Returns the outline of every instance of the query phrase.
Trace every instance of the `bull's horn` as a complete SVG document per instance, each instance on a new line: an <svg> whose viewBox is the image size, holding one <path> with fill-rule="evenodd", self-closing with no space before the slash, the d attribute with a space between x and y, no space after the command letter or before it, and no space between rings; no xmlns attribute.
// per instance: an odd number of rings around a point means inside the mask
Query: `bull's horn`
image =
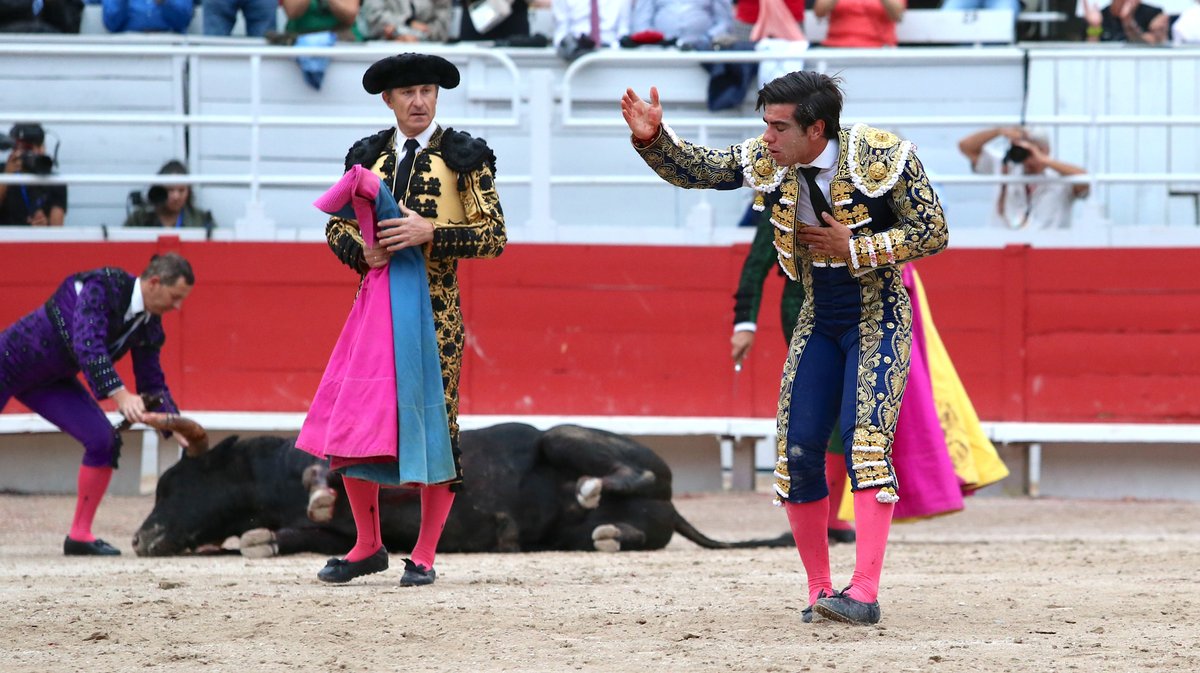
<svg viewBox="0 0 1200 673"><path fill-rule="evenodd" d="M187 441L186 455L190 457L196 457L206 452L209 447L207 434L203 427L194 420L175 414L169 414L150 412L143 414L143 422L147 425L160 430L167 430L178 433Z"/></svg>

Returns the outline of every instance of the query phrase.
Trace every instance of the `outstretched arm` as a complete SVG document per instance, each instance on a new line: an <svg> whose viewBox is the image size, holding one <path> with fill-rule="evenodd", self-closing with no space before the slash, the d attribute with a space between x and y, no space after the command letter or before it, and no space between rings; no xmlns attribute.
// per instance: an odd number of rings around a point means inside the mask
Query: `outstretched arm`
<svg viewBox="0 0 1200 673"><path fill-rule="evenodd" d="M631 88L627 89L621 100L621 108L623 117L628 125L635 140L641 144L648 144L654 140L661 130L662 116L662 109L656 87L651 87L649 102L642 100Z"/></svg>

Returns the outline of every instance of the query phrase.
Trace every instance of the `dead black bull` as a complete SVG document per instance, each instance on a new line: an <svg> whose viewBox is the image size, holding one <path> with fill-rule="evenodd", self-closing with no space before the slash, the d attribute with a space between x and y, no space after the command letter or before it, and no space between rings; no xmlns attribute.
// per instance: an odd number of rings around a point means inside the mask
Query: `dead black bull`
<svg viewBox="0 0 1200 673"><path fill-rule="evenodd" d="M469 480L457 497L438 548L443 552L507 552L553 550L608 551L661 549L676 532L705 549L793 545L790 532L776 538L723 542L706 537L681 516L672 504L671 471L652 450L622 435L565 424L543 432L529 425L509 423L462 433L462 463ZM154 509L132 538L138 556L162 556L186 553L239 535L242 555L260 557L309 552L333 555L345 553L355 542L355 530L339 476L328 472L327 464L295 448L293 438L267 436L244 439L229 437L208 450L202 427L176 416L169 427L190 441L187 454L159 478ZM392 551L408 551L415 544L420 524L419 495L411 489L381 490L381 522L384 544ZM165 417L150 419L161 425Z"/></svg>

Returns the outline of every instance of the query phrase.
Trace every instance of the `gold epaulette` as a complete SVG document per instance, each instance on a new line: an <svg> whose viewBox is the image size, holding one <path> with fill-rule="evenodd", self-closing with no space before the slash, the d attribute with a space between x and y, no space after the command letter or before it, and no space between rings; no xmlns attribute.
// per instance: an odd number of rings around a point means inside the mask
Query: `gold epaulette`
<svg viewBox="0 0 1200 673"><path fill-rule="evenodd" d="M758 211L762 211L765 207L763 195L774 191L778 188L787 172L787 167L780 167L771 156L762 137L762 135L745 141L741 145L741 152L739 159L746 180L756 192L753 208Z"/></svg>
<svg viewBox="0 0 1200 673"><path fill-rule="evenodd" d="M848 146L848 170L852 181L858 190L869 197L874 198L883 195L893 187L899 178L913 150L913 145L910 141L902 140L893 133L861 124L855 124L849 131Z"/></svg>

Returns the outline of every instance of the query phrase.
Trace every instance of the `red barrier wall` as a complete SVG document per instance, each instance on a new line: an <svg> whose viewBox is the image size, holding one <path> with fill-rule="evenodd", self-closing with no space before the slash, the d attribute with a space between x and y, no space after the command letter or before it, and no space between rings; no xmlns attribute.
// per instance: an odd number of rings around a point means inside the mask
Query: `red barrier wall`
<svg viewBox="0 0 1200 673"><path fill-rule="evenodd" d="M778 317L779 276L768 279L756 348L742 373L735 376L729 359L732 295L746 247L513 245L497 260L469 260L460 266L469 343L462 384L463 412L479 414L572 414L773 416L784 347ZM1200 385L1200 312L1200 277L1190 271L1200 259L1200 249L1046 250L1014 246L1001 250L954 250L918 263L935 321L981 416L989 420L1200 422L1195 392ZM76 270L111 264L139 272L154 250L177 249L192 261L199 283L182 311L168 316L164 365L174 393L186 409L304 411L354 296L357 278L335 260L323 244L185 243L166 237L157 243L0 243L0 324L7 325L46 299L63 277ZM130 381L127 361L117 368ZM25 411L14 401L5 411Z"/></svg>

